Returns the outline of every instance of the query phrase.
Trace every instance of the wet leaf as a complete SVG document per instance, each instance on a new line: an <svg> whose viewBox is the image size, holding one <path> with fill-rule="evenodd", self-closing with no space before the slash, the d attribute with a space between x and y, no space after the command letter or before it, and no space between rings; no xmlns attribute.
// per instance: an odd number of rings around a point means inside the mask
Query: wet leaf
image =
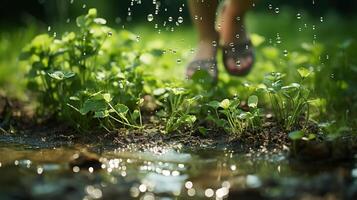
<svg viewBox="0 0 357 200"><path fill-rule="evenodd" d="M109 112L106 110L102 111L99 111L95 112L94 118L105 118L109 116Z"/></svg>
<svg viewBox="0 0 357 200"><path fill-rule="evenodd" d="M62 80L70 78L76 75L72 72L68 72L56 71L55 72L49 73L47 74L52 78L58 80Z"/></svg>
<svg viewBox="0 0 357 200"><path fill-rule="evenodd" d="M116 104L114 108L116 109L117 113L118 112L125 115L129 110L129 109L126 105L122 104L117 104L117 106Z"/></svg>
<svg viewBox="0 0 357 200"><path fill-rule="evenodd" d="M103 93L103 98L106 102L110 103L108 102L111 102L112 98L110 94L109 93L105 93L104 95Z"/></svg>
<svg viewBox="0 0 357 200"><path fill-rule="evenodd" d="M214 109L218 109L220 106L220 102L216 101L212 101L206 104L209 105L207 106L214 108Z"/></svg>
<svg viewBox="0 0 357 200"><path fill-rule="evenodd" d="M103 111L107 109L107 104L104 99L93 99L93 98L85 101L80 110L81 114L85 115L86 114L89 112L96 112Z"/></svg>
<svg viewBox="0 0 357 200"><path fill-rule="evenodd" d="M300 131L296 131L290 132L288 136L290 139L295 141L296 140L300 140L303 136L304 138L304 132L299 130Z"/></svg>
<svg viewBox="0 0 357 200"><path fill-rule="evenodd" d="M251 108L257 108L258 102L258 97L255 95L253 95L249 97L248 100L248 106Z"/></svg>
<svg viewBox="0 0 357 200"><path fill-rule="evenodd" d="M131 116L134 121L138 119L140 116L140 111L136 109L137 110L134 110Z"/></svg>
<svg viewBox="0 0 357 200"><path fill-rule="evenodd" d="M230 100L229 99L225 99L220 102L220 107L224 109L228 109L230 105Z"/></svg>
<svg viewBox="0 0 357 200"><path fill-rule="evenodd" d="M76 22L77 26L81 28L86 26L86 20L84 16L80 16L76 18Z"/></svg>
<svg viewBox="0 0 357 200"><path fill-rule="evenodd" d="M302 78L304 78L308 77L311 73L311 71L305 68L302 67L297 70L299 74Z"/></svg>

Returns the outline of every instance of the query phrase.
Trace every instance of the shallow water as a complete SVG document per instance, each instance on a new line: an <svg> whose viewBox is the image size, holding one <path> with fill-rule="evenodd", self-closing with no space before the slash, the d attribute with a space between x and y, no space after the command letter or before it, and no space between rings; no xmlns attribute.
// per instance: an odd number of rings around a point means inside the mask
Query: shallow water
<svg viewBox="0 0 357 200"><path fill-rule="evenodd" d="M182 148L170 149L156 147L138 151L136 147L125 149L116 149L112 147L96 147L85 145L63 145L59 147L35 146L18 142L0 140L0 199L130 199L134 198L147 200L152 199L246 199L288 199L293 198L300 199L315 195L325 197L330 194L337 199L353 199L357 193L357 172L356 163L346 163L332 166L305 165L301 163L289 161L284 154L238 154L231 150L204 149L193 151ZM101 169L70 167L69 161L78 156L80 152L91 152L90 154L99 158L101 162Z"/></svg>

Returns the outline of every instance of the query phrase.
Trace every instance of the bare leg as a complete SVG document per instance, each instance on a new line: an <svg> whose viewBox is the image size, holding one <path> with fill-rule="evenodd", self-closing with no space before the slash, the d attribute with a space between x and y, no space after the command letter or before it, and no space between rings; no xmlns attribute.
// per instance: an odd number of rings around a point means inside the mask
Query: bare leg
<svg viewBox="0 0 357 200"><path fill-rule="evenodd" d="M246 11L250 8L252 4L252 0L228 0L225 6L221 16L222 17L221 22L220 38L221 38L224 45L228 45L230 43L240 41L247 39L247 36L245 31L244 20L245 15Z"/></svg>
<svg viewBox="0 0 357 200"><path fill-rule="evenodd" d="M219 36L215 29L215 24L216 12L218 4L218 0L188 0L191 16L194 24L197 29L198 33L198 38L199 42L196 55L194 60L203 59L213 59L215 58L218 45L218 38Z"/></svg>

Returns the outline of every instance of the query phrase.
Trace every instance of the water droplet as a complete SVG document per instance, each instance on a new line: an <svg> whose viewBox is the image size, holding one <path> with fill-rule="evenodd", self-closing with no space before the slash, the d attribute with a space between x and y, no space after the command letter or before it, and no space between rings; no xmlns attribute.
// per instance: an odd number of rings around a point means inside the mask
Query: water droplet
<svg viewBox="0 0 357 200"><path fill-rule="evenodd" d="M179 64L181 63L181 59L179 57L177 60L178 65Z"/></svg>
<svg viewBox="0 0 357 200"><path fill-rule="evenodd" d="M238 60L236 61L236 65L238 68L242 65L241 64L240 60Z"/></svg>
<svg viewBox="0 0 357 200"><path fill-rule="evenodd" d="M47 30L50 31L51 31L51 26L48 26Z"/></svg>
<svg viewBox="0 0 357 200"><path fill-rule="evenodd" d="M277 15L280 11L280 10L277 6L277 8L275 8L275 12Z"/></svg>
<svg viewBox="0 0 357 200"><path fill-rule="evenodd" d="M269 4L268 7L270 10L273 8L272 4Z"/></svg>
<svg viewBox="0 0 357 200"><path fill-rule="evenodd" d="M112 36L112 32L108 32L108 36L111 37Z"/></svg>
<svg viewBox="0 0 357 200"><path fill-rule="evenodd" d="M283 54L285 57L288 56L288 51L285 49L283 52Z"/></svg>
<svg viewBox="0 0 357 200"><path fill-rule="evenodd" d="M154 18L152 14L148 14L147 16L147 20L150 22L153 21Z"/></svg>
<svg viewBox="0 0 357 200"><path fill-rule="evenodd" d="M173 20L174 19L170 16L168 19L169 22L172 22Z"/></svg>
<svg viewBox="0 0 357 200"><path fill-rule="evenodd" d="M179 16L181 17L178 17L178 23L181 23L179 24L183 23L183 17Z"/></svg>
<svg viewBox="0 0 357 200"><path fill-rule="evenodd" d="M296 16L298 20L300 20L302 16L301 16L300 12L299 14L298 12Z"/></svg>
<svg viewBox="0 0 357 200"><path fill-rule="evenodd" d="M212 41L212 46L215 47L217 46L217 42L216 41Z"/></svg>
<svg viewBox="0 0 357 200"><path fill-rule="evenodd" d="M235 19L238 21L242 20L241 19L239 16Z"/></svg>
<svg viewBox="0 0 357 200"><path fill-rule="evenodd" d="M83 4L82 7L83 9L86 8L86 4Z"/></svg>
<svg viewBox="0 0 357 200"><path fill-rule="evenodd" d="M323 17L320 17L320 22L323 22L324 21Z"/></svg>

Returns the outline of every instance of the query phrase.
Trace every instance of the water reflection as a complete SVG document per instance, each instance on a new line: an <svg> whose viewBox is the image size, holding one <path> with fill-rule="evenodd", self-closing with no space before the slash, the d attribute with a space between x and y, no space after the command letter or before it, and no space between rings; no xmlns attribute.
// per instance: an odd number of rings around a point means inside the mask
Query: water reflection
<svg viewBox="0 0 357 200"><path fill-rule="evenodd" d="M146 149L142 151L138 151L134 148L126 150L122 149L106 150L96 155L101 163L100 171L91 166L86 168L69 165L70 160L80 157L81 152L89 147L79 146L69 148L43 149L22 148L1 144L0 149L0 173L3 178L0 181L0 199L11 198L15 194L36 199L46 198L55 199L61 199L66 191L66 199L113 199L119 195L123 198L156 199L173 199L177 197L183 198L200 199L210 198L221 199L237 195L247 195L246 191L257 190L264 187L270 188L268 183L275 179L290 186L302 184L298 181L313 179L311 174L295 171L283 154L264 154L257 156L250 154L237 154L231 150L217 150L209 149L192 152L188 151L168 149L159 147ZM269 193L270 196L283 193L282 190L275 189L273 193ZM356 169L349 169L352 175L356 180L357 174ZM246 193L241 194L242 190Z"/></svg>

